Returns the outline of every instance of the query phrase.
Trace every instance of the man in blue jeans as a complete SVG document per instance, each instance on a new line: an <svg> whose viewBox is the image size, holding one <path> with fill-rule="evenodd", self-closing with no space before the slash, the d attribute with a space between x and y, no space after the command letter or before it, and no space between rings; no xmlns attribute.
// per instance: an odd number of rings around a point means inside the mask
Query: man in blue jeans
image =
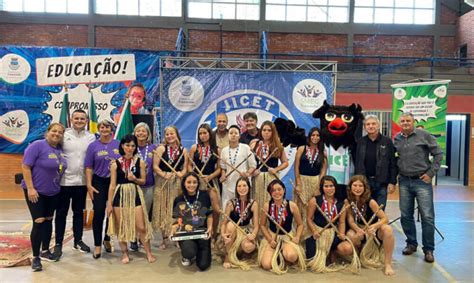
<svg viewBox="0 0 474 283"><path fill-rule="evenodd" d="M387 193L393 193L397 182L397 167L395 153L395 149L391 139L385 136L380 133L380 122L376 115L367 115L364 120L364 129L368 134L357 141L357 146L355 158L355 174L366 175L371 191L371 198L375 200L379 205L383 204L385 209L387 201Z"/></svg>
<svg viewBox="0 0 474 283"><path fill-rule="evenodd" d="M410 255L416 252L417 247L416 230L414 215L414 200L416 199L421 216L422 226L422 239L423 249L425 256L425 261L430 263L434 262L434 257L433 253L434 249L435 216L433 198L433 190L431 180L439 169L443 156L441 149L437 143L435 138L428 132L422 129L415 129L414 122L414 116L410 113L403 113L400 118L400 124L402 131L394 138L394 144L398 153L399 182L400 196L401 224L407 239L407 244L402 253L405 255ZM433 155L433 161L429 159L430 155Z"/></svg>

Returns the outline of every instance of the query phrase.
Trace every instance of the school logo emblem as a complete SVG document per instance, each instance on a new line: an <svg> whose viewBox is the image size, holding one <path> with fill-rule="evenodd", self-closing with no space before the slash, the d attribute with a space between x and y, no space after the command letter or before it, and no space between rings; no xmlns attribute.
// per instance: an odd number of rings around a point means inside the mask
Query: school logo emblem
<svg viewBox="0 0 474 283"><path fill-rule="evenodd" d="M26 112L22 110L15 110L6 113L0 117L0 137L5 139L12 143L17 144L21 144L26 138L28 134L29 130L29 120L28 116Z"/></svg>
<svg viewBox="0 0 474 283"><path fill-rule="evenodd" d="M0 59L0 79L10 84L17 84L22 82L27 79L31 72L31 67L27 60L23 57L17 54L10 53L5 55L4 57Z"/></svg>
<svg viewBox="0 0 474 283"><path fill-rule="evenodd" d="M181 111L186 112L192 111L198 108L202 104L204 96L204 89L202 85L198 80L193 77L189 76L182 76L173 80L170 85L168 92L168 96L172 105L176 108Z"/></svg>
<svg viewBox="0 0 474 283"><path fill-rule="evenodd" d="M323 103L327 98L327 93L326 89L323 84L319 81L314 79L304 79L297 83L293 90L292 100L294 104L298 110L304 113L312 113L316 109L320 108L323 104Z"/></svg>

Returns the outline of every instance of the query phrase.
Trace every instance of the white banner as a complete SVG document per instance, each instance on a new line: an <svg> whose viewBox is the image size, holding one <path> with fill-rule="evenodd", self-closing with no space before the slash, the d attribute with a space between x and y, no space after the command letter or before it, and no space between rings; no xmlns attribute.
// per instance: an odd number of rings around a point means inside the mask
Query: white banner
<svg viewBox="0 0 474 283"><path fill-rule="evenodd" d="M36 59L37 85L42 86L71 84L92 83L101 83L123 81L136 81L135 54L121 54L119 55L106 55L84 56L57 57L41 58Z"/></svg>

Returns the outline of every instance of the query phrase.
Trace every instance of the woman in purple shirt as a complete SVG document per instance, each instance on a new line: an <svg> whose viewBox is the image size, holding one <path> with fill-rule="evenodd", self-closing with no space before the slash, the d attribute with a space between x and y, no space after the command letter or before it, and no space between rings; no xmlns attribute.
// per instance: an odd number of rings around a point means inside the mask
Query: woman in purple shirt
<svg viewBox="0 0 474 283"><path fill-rule="evenodd" d="M57 261L58 259L49 250L50 241L52 234L52 220L57 203L60 190L60 179L67 166L66 160L62 155L62 150L61 146L65 129L63 125L59 123L52 123L47 129L44 140L39 140L30 144L25 151L22 164L22 168L24 179L22 182L26 201L32 217L33 223L30 238L33 252L32 267L33 271L42 271L41 259L49 261Z"/></svg>
<svg viewBox="0 0 474 283"><path fill-rule="evenodd" d="M110 166L112 161L120 157L119 150L119 141L113 139L113 131L114 123L108 120L102 120L98 125L100 135L99 139L89 145L86 154L84 165L86 169L86 182L89 196L92 200L93 204L94 215L92 224L93 228L94 242L95 249L93 254L93 258L98 259L101 254L101 247L103 224L108 196L108 191L110 183ZM110 237L106 234L103 239L106 252L111 252ZM107 232L108 221L106 223L106 230Z"/></svg>

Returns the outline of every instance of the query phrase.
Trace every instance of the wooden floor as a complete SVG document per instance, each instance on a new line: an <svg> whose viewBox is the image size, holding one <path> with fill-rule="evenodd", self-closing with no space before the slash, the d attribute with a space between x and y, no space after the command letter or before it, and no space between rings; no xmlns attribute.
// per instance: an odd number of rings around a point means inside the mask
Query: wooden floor
<svg viewBox="0 0 474 283"><path fill-rule="evenodd" d="M142 252L132 253L133 261L124 267L119 261L120 255L117 253L104 255L100 260L93 260L90 254L84 254L70 250L72 243L67 243L64 248L64 255L59 263L44 263L44 272L32 273L29 266L0 269L0 282L82 282L85 277L91 282L105 281L118 282L205 282L261 282L265 281L280 282L310 282L324 280L331 282L431 282L471 282L474 275L474 246L471 241L474 237L474 188L460 187L440 186L435 189L436 226L445 238L441 238L439 234L435 235L436 248L435 252L436 262L432 264L424 263L421 248L412 256L404 256L400 253L405 245L405 239L399 220L392 224L396 240L396 244L393 258L396 275L390 278L383 275L381 271L364 269L360 275L340 273L325 274L299 273L293 271L281 277L257 268L247 272L236 270L227 270L223 268L220 259L215 258L210 269L205 272L197 272L195 267L184 268L179 264L180 255L179 250L172 247L164 251L159 251L157 247L159 243L156 239L152 241L152 250L159 260L153 264L148 264ZM28 232L31 228L31 219L20 188L16 186L0 186L0 232L9 231L23 231ZM391 220L400 216L398 205L398 196L395 192L389 198L387 214ZM85 231L83 241L92 246L93 240L92 231ZM421 243L421 224L417 222L418 238ZM72 224L69 219L68 228Z"/></svg>

